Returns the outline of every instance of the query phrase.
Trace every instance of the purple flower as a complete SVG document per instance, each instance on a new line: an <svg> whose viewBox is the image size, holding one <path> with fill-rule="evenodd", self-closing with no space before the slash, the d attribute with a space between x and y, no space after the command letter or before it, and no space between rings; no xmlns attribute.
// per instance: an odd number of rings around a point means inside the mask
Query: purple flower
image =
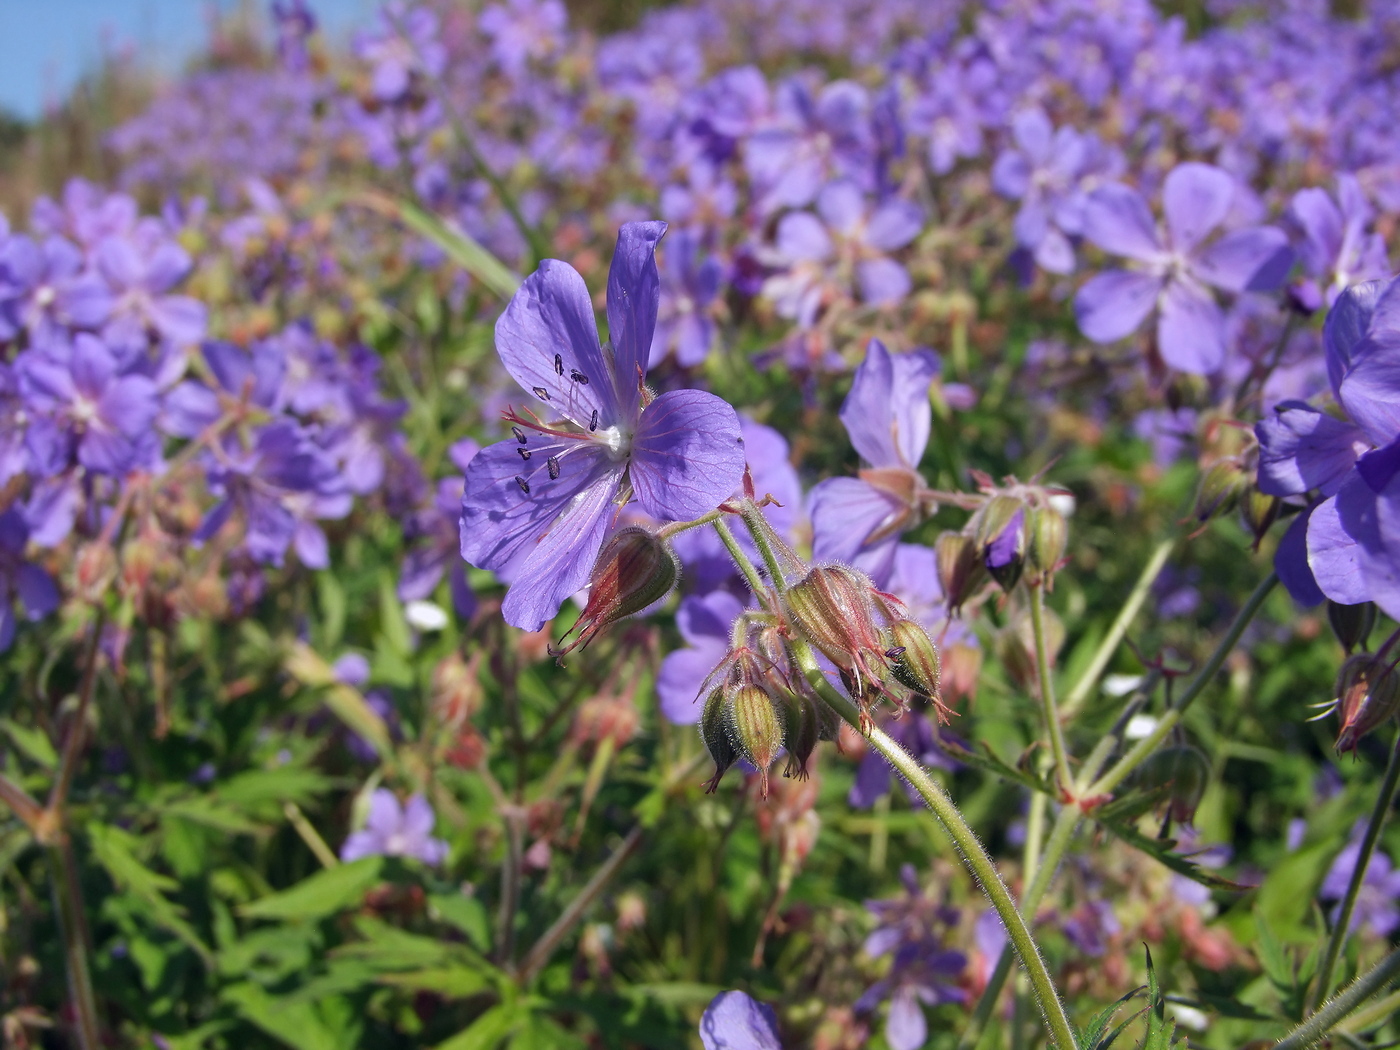
<svg viewBox="0 0 1400 1050"><path fill-rule="evenodd" d="M1400 927L1400 870L1395 870L1389 855L1378 850L1372 854L1357 896L1348 933L1366 925L1376 936L1387 937ZM1358 838L1354 838L1337 856L1324 879L1319 891L1320 898L1326 901L1340 901L1345 895L1360 856L1361 844ZM1330 912L1333 923L1339 918L1340 908L1340 903Z"/></svg>
<svg viewBox="0 0 1400 1050"><path fill-rule="evenodd" d="M1016 146L1000 154L992 168L993 187L1005 197L1022 202L1013 226L1017 244L1032 254L1037 265L1051 273L1068 274L1076 267L1072 238L1080 234L1086 195L1081 185L1082 177L1096 167L1107 167L1103 148L1094 136L1083 134L1068 126L1055 129L1042 109L1034 108L1019 113L1012 121L1012 135Z"/></svg>
<svg viewBox="0 0 1400 1050"><path fill-rule="evenodd" d="M700 1023L700 1036L705 1050L782 1050L782 1044L778 1035L776 1015L772 1007L758 1002L742 991L728 991L717 995L705 1010Z"/></svg>
<svg viewBox="0 0 1400 1050"><path fill-rule="evenodd" d="M895 197L871 208L862 191L849 180L827 184L817 199L817 214L795 211L784 216L778 226L772 261L786 269L764 282L763 294L774 301L779 315L796 322L801 328L811 328L829 296L846 297L853 279L863 302L873 306L892 305L907 296L912 283L903 265L889 258L889 254L910 244L923 228L923 216L915 204Z"/></svg>
<svg viewBox="0 0 1400 1050"><path fill-rule="evenodd" d="M649 365L655 367L673 350L677 365L688 368L703 364L715 341L715 324L709 313L720 291L721 271L719 260L705 249L699 231L682 229L672 233L665 255L657 323L649 353Z"/></svg>
<svg viewBox="0 0 1400 1050"><path fill-rule="evenodd" d="M1110 342L1134 333L1151 313L1157 312L1157 347L1165 364L1187 373L1210 374L1223 366L1226 350L1224 316L1208 286L1236 293L1273 289L1282 282L1292 258L1283 231L1266 225L1227 232L1208 247L1203 242L1225 219L1237 190L1234 179L1221 169L1191 161L1177 166L1167 176L1163 186L1164 232L1157 228L1146 202L1136 190L1115 182L1101 187L1090 196L1083 215L1083 236L1107 252L1128 257L1142 266L1135 270L1111 270L1091 278L1076 294L1075 311L1082 332L1095 342Z"/></svg>
<svg viewBox="0 0 1400 1050"><path fill-rule="evenodd" d="M47 431L49 440L73 450L78 462L92 471L118 476L139 465L137 458L154 450L144 442L159 411L155 383L144 375L120 374L116 357L102 339L80 332L69 346L56 342L24 354L16 361L26 402L53 427ZM29 438L32 446L41 430L31 423ZM52 449L46 457L66 458L66 454Z"/></svg>
<svg viewBox="0 0 1400 1050"><path fill-rule="evenodd" d="M402 806L392 791L379 787L372 795L365 827L351 834L342 846L341 860L348 862L372 855L412 857L430 865L440 865L447 857L448 844L443 840L430 837L436 820L431 806L421 794L415 794Z"/></svg>
<svg viewBox="0 0 1400 1050"><path fill-rule="evenodd" d="M310 56L306 40L315 32L317 25L316 17L304 0L273 0L272 12L277 38L277 54L284 68L294 74L305 73L310 67Z"/></svg>
<svg viewBox="0 0 1400 1050"><path fill-rule="evenodd" d="M762 508L762 513L785 541L792 542L795 530L802 517L803 494L800 481L790 462L788 441L772 428L741 416L741 427L748 470L759 500L770 495L777 501ZM707 593L718 588L726 588L737 594L747 594L747 585L739 574L732 558L715 533L707 528L684 531L673 539L673 548L684 562L686 583L697 593ZM756 561L759 557L746 530L740 529L735 538Z"/></svg>
<svg viewBox="0 0 1400 1050"><path fill-rule="evenodd" d="M159 230L157 223L144 222L133 237L111 237L98 244L95 253L97 268L111 287L114 299L110 320L103 334L113 345L143 349L150 331L178 346L192 345L204 337L207 320L206 306L191 297L171 294L172 289L187 277L193 263L185 250Z"/></svg>
<svg viewBox="0 0 1400 1050"><path fill-rule="evenodd" d="M776 116L773 125L750 135L745 145L745 164L757 189L760 210L767 214L784 207L801 207L812 202L825 182L836 176L850 177L868 169L866 158L872 147L869 94L866 89L853 81L839 80L826 84L815 94L795 77L783 83L777 91Z"/></svg>
<svg viewBox="0 0 1400 1050"><path fill-rule="evenodd" d="M1290 213L1304 234L1299 250L1305 272L1325 285L1325 305L1332 306L1345 289L1354 284L1384 278L1390 271L1381 234L1366 232L1373 212L1354 175L1338 174L1336 182L1336 200L1320 187L1299 190L1292 199ZM1305 302L1314 309L1322 303Z"/></svg>
<svg viewBox="0 0 1400 1050"><path fill-rule="evenodd" d="M42 343L58 336L67 328L96 329L106 322L112 309L112 296L105 282L85 267L82 253L70 242L56 235L39 242L18 234L0 244L0 331L0 338L12 339L21 328L27 330L34 341Z"/></svg>
<svg viewBox="0 0 1400 1050"><path fill-rule="evenodd" d="M423 6L406 7L403 3L389 3L381 13L376 31L360 35L355 42L355 53L372 65L372 92L381 102L394 103L407 96L415 74L432 79L442 76L447 63L447 50L439 38L439 25L437 14Z"/></svg>
<svg viewBox="0 0 1400 1050"><path fill-rule="evenodd" d="M944 934L958 921L959 913L925 894L911 865L905 865L900 871L905 893L889 900L867 901L865 906L880 922L867 938L863 950L869 956L893 955L890 974L870 987L855 1004L856 1012L868 1012L888 998L890 1004L885 1027L885 1038L892 1050L919 1050L928 1038L927 1022L921 1006L964 1001L964 992L956 983L968 965L965 954L944 947Z"/></svg>
<svg viewBox="0 0 1400 1050"><path fill-rule="evenodd" d="M661 714L670 722L683 725L696 724L699 720L704 705L698 691L729 651L732 625L743 611L741 601L728 591L716 590L705 596L687 596L681 603L676 615L677 626L687 646L669 653L662 661L655 686Z"/></svg>
<svg viewBox="0 0 1400 1050"><path fill-rule="evenodd" d="M60 594L49 573L25 559L25 549L31 533L20 512L12 509L0 514L0 653L8 650L14 640L17 620L14 603L17 599L25 619L36 621L53 612L59 606Z"/></svg>
<svg viewBox="0 0 1400 1050"><path fill-rule="evenodd" d="M479 17L478 26L491 41L492 54L503 71L514 78L526 72L530 59L546 59L560 49L564 41L568 22L567 12L561 0L508 0L485 7Z"/></svg>
<svg viewBox="0 0 1400 1050"><path fill-rule="evenodd" d="M1068 939L1082 954L1100 958L1108 949L1108 939L1121 931L1121 925L1114 914L1111 902L1101 899L1095 899L1081 902L1062 923L1062 929Z"/></svg>
<svg viewBox="0 0 1400 1050"><path fill-rule="evenodd" d="M512 583L502 609L509 624L536 631L585 583L617 509L633 498L654 520L691 520L717 507L740 483L744 462L740 425L733 409L714 395L696 390L672 390L652 400L643 382L658 311L659 279L654 254L664 222L628 223L621 228L608 282L607 308L612 351L607 355L599 345L590 297L581 276L567 263L548 259L525 281L496 325L497 350L507 370L543 407L548 416L510 414L519 436L483 449L468 467L462 504L461 554L471 564L506 574Z"/></svg>
<svg viewBox="0 0 1400 1050"><path fill-rule="evenodd" d="M1330 310L1323 332L1328 371L1334 395L1351 420L1344 422L1301 402L1285 402L1255 428L1261 445L1259 485L1265 493L1290 498L1316 490L1324 499L1297 517L1281 541L1274 561L1281 580L1299 603L1315 604L1325 597L1346 605L1372 600L1392 617L1400 613L1400 281L1374 281L1346 290Z"/></svg>
<svg viewBox="0 0 1400 1050"><path fill-rule="evenodd" d="M917 470L932 428L928 390L940 367L934 354L923 349L906 354L891 354L878 339L872 339L840 414L853 444L866 465L858 478L832 478L819 483L810 494L814 557L819 561L838 561L852 564L867 572L879 587L889 583L898 538L919 519L925 502L923 481Z"/></svg>

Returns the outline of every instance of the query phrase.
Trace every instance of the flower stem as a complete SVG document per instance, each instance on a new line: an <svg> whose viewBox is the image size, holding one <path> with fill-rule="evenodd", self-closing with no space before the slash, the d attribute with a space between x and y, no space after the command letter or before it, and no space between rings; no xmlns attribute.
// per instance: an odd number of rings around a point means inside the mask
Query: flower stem
<svg viewBox="0 0 1400 1050"><path fill-rule="evenodd" d="M1143 762L1171 733L1180 722L1186 710L1211 682L1249 624L1258 612L1278 581L1277 575L1271 572L1256 588L1202 669L1183 693L1162 717L1153 731L1144 738L1087 789L1086 794L1092 796L1106 795L1111 792Z"/></svg>
<svg viewBox="0 0 1400 1050"><path fill-rule="evenodd" d="M990 900L1004 924L1014 949L1029 977L1054 1045L1062 1050L1074 1050L1077 1046L1073 1030L1038 947L1016 907L991 858L950 797L919 763L881 729L872 725L865 738L917 792L954 841L968 869ZM793 656L811 686L851 725L859 730L860 720L852 703L830 684L804 641L796 639L789 643Z"/></svg>
<svg viewBox="0 0 1400 1050"><path fill-rule="evenodd" d="M1147 597L1175 545L1175 540L1166 540L1159 544L1154 550L1133 588L1094 654L1089 665L1078 679L1060 707L1062 716L1067 719L1073 717L1087 700Z"/></svg>
<svg viewBox="0 0 1400 1050"><path fill-rule="evenodd" d="M1330 1030L1370 997L1378 992L1400 973L1400 949L1395 949L1370 971L1356 980L1275 1045L1275 1050L1302 1050L1315 1044Z"/></svg>
<svg viewBox="0 0 1400 1050"><path fill-rule="evenodd" d="M721 540L745 578L758 601L763 604L763 596L768 590L759 574L733 535L726 522L721 518L715 518L712 523Z"/></svg>
<svg viewBox="0 0 1400 1050"><path fill-rule="evenodd" d="M1313 1012L1331 991L1332 976L1338 959L1349 934L1356 901L1377 843L1385 825L1400 782L1400 734L1397 734L1381 787L1371 814L1350 879L1317 974L1317 979L1310 998L1309 1012Z"/></svg>
<svg viewBox="0 0 1400 1050"><path fill-rule="evenodd" d="M1056 769L1057 782L1062 795L1070 791L1073 780L1057 707L1044 620L1044 587L1038 584L1031 587L1031 619L1036 652L1040 695L1047 732Z"/></svg>
<svg viewBox="0 0 1400 1050"><path fill-rule="evenodd" d="M99 1017L89 963L88 943L90 938L84 913L81 887L70 837L65 832L50 848L52 889L63 943L69 990L79 1050L100 1050L101 1043Z"/></svg>
<svg viewBox="0 0 1400 1050"><path fill-rule="evenodd" d="M625 862L637 850L643 836L643 826L637 824L610 857L595 873L555 921L525 955L518 972L521 984L528 984L542 970L557 947L581 919L589 906L601 893Z"/></svg>

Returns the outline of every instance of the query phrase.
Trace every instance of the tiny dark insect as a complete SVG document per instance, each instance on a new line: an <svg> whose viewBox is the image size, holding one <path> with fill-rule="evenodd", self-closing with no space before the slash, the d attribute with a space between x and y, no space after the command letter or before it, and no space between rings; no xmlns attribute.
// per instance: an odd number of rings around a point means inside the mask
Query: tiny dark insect
<svg viewBox="0 0 1400 1050"><path fill-rule="evenodd" d="M598 418L598 410L594 409L592 413L589 428L591 432L596 431L598 426L599 419Z"/></svg>
<svg viewBox="0 0 1400 1050"><path fill-rule="evenodd" d="M573 381L584 385L588 385L590 381L586 375L577 369L571 369L570 373L570 377Z"/></svg>
<svg viewBox="0 0 1400 1050"><path fill-rule="evenodd" d="M554 367L556 374L562 376L564 371L562 356L557 353L554 356Z"/></svg>
<svg viewBox="0 0 1400 1050"><path fill-rule="evenodd" d="M516 475L514 479L521 490L524 494L529 495L530 493L530 487L527 481L521 476Z"/></svg>
<svg viewBox="0 0 1400 1050"><path fill-rule="evenodd" d="M550 400L549 392L543 387L536 386L532 388L532 392L539 398L546 401Z"/></svg>
<svg viewBox="0 0 1400 1050"><path fill-rule="evenodd" d="M557 480L560 474L560 465L557 457L550 457L547 461L547 467L549 476L551 480Z"/></svg>
<svg viewBox="0 0 1400 1050"><path fill-rule="evenodd" d="M885 655L888 659L895 660L900 658L905 653L906 648L902 646L887 649Z"/></svg>
<svg viewBox="0 0 1400 1050"><path fill-rule="evenodd" d="M526 436L518 426L512 426L512 432L516 439L521 445L526 444L527 440Z"/></svg>
<svg viewBox="0 0 1400 1050"><path fill-rule="evenodd" d="M516 451L517 451L523 460L527 461L531 458L532 452L524 447L517 447Z"/></svg>

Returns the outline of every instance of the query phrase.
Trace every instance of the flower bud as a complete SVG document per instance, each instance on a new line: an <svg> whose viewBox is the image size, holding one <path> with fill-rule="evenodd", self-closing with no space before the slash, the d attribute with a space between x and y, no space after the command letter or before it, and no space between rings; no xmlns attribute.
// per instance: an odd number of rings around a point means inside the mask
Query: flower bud
<svg viewBox="0 0 1400 1050"><path fill-rule="evenodd" d="M892 669L897 680L916 693L935 700L940 697L941 659L938 648L922 627L911 619L893 621L889 628L890 653L898 653L892 659Z"/></svg>
<svg viewBox="0 0 1400 1050"><path fill-rule="evenodd" d="M700 721L700 728L702 739L716 767L714 774L705 786L707 794L715 792L723 775L739 756L731 738L726 713L728 707L723 689L714 689L707 698Z"/></svg>
<svg viewBox="0 0 1400 1050"><path fill-rule="evenodd" d="M1053 506L1048 505L1034 510L1030 524L1027 551L1027 565L1037 578L1046 578L1057 569L1066 551L1068 527L1063 514Z"/></svg>
<svg viewBox="0 0 1400 1050"><path fill-rule="evenodd" d="M1199 522L1204 523L1229 511L1250 485L1250 474L1239 459L1232 457L1217 461L1203 475L1196 497L1194 513Z"/></svg>
<svg viewBox="0 0 1400 1050"><path fill-rule="evenodd" d="M804 780L808 778L807 763L822 735L823 727L823 711L826 706L808 693L785 690L778 699L784 715L784 736L789 756L789 760L784 770L784 776Z"/></svg>
<svg viewBox="0 0 1400 1050"><path fill-rule="evenodd" d="M862 653L880 650L879 633L874 622L873 585L865 574L846 566L832 565L813 568L803 579L789 588L785 595L788 619L806 639L840 668L847 669L860 665Z"/></svg>
<svg viewBox="0 0 1400 1050"><path fill-rule="evenodd" d="M1400 678L1385 658L1377 658L1374 654L1359 653L1348 658L1339 670L1336 687L1336 702L1341 721L1336 747L1339 752L1355 751L1361 739L1368 733L1388 720L1400 710Z"/></svg>
<svg viewBox="0 0 1400 1050"><path fill-rule="evenodd" d="M667 543L655 534L640 526L629 526L618 531L602 548L592 570L588 600L577 622L564 637L579 630L578 638L563 648L552 652L559 658L576 648L585 647L603 629L618 621L641 611L664 598L678 582L680 574L678 559Z"/></svg>
<svg viewBox="0 0 1400 1050"><path fill-rule="evenodd" d="M1282 502L1277 497L1265 494L1255 487L1250 486L1240 499L1239 507L1242 525L1251 536L1256 548L1270 528L1278 518L1282 508Z"/></svg>
<svg viewBox="0 0 1400 1050"><path fill-rule="evenodd" d="M954 532L943 532L934 544L939 580L950 610L956 613L980 582L986 567L978 555L976 542L971 536Z"/></svg>
<svg viewBox="0 0 1400 1050"><path fill-rule="evenodd" d="M1019 498L999 493L992 497L977 515L975 536L980 557L993 577L1005 592L1009 593L1018 581L1024 567L1027 543L1026 538L1026 506Z"/></svg>
<svg viewBox="0 0 1400 1050"><path fill-rule="evenodd" d="M942 652L943 660L940 688L948 704L956 703L960 699L974 699L980 675L983 657L982 650L978 647L963 643L955 643L946 647Z"/></svg>
<svg viewBox="0 0 1400 1050"><path fill-rule="evenodd" d="M431 696L433 713L442 725L455 729L460 727L477 712L481 705L483 694L478 673L479 655L469 662L458 652L454 651L440 661L433 670Z"/></svg>
<svg viewBox="0 0 1400 1050"><path fill-rule="evenodd" d="M1204 795L1209 780L1210 766L1208 759L1199 749L1187 746L1165 748L1153 753L1139 768L1135 776L1136 785L1148 791L1162 791L1166 804L1168 818L1179 823L1190 823Z"/></svg>
<svg viewBox="0 0 1400 1050"><path fill-rule="evenodd" d="M75 590L78 597L87 602L98 602L103 598L117 573L117 561L115 553L109 543L99 540L84 544L77 553L75 572Z"/></svg>
<svg viewBox="0 0 1400 1050"><path fill-rule="evenodd" d="M751 685L741 685L727 697L731 738L740 755L758 769L761 793L766 799L768 792L768 769L784 744L784 721L773 699L763 690Z"/></svg>
<svg viewBox="0 0 1400 1050"><path fill-rule="evenodd" d="M1346 605L1328 600L1327 605L1328 618L1337 639L1349 656L1358 646L1364 646L1376 622L1377 616L1377 608L1372 602L1365 602L1353 605Z"/></svg>

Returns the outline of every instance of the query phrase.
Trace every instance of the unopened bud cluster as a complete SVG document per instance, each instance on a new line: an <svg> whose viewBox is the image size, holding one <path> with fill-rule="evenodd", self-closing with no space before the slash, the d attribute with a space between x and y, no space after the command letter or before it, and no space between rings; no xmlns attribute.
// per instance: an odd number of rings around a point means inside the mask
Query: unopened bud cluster
<svg viewBox="0 0 1400 1050"><path fill-rule="evenodd" d="M984 478L983 490L987 498L960 532L944 532L935 543L940 582L950 608L957 611L977 590L988 576L1007 594L1024 578L1033 586L1052 586L1053 574L1063 561L1068 541L1067 509L1072 506L1072 497L1066 491L1018 483L1011 479L1000 488Z"/></svg>

